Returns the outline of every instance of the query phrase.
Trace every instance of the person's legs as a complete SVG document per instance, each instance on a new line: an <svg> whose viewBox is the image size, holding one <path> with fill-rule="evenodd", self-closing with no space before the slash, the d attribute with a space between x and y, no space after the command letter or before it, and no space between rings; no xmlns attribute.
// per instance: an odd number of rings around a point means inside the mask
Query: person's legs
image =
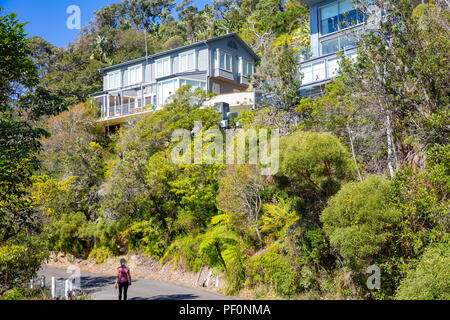
<svg viewBox="0 0 450 320"><path fill-rule="evenodd" d="M123 291L124 296L124 300L127 300L127 292L129 284L128 283L124 283L123 286L124 293Z"/></svg>
<svg viewBox="0 0 450 320"><path fill-rule="evenodd" d="M122 300L122 292L124 288L122 283L119 283L118 286L119 296L119 300Z"/></svg>

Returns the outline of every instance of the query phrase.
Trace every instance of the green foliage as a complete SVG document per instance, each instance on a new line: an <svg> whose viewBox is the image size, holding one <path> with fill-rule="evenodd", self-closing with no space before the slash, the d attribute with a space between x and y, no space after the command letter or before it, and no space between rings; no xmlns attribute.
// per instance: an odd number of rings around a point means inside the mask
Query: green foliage
<svg viewBox="0 0 450 320"><path fill-rule="evenodd" d="M0 246L0 296L6 291L16 286L19 286L24 284L34 277L41 266L41 262L49 256L42 252L38 245L27 246L11 244Z"/></svg>
<svg viewBox="0 0 450 320"><path fill-rule="evenodd" d="M450 268L450 246L448 242L434 246L428 247L422 256L415 269L410 271L400 285L395 299L404 300L450 300L450 275L447 273Z"/></svg>
<svg viewBox="0 0 450 320"><path fill-rule="evenodd" d="M328 201L328 207L322 212L321 219L324 225L323 227L330 239L330 243L337 248L349 267L356 272L361 272L362 269L370 265L376 255L381 252L393 235L392 233L394 226L400 222L400 213L391 206L388 198L389 186L389 182L377 176L369 176L362 182L348 183L333 197Z"/></svg>
<svg viewBox="0 0 450 320"><path fill-rule="evenodd" d="M165 262L173 263L175 269L181 266L185 268L194 272L198 272L203 264L203 261L200 256L199 251L199 245L202 240L202 235L189 234L189 235L183 237L179 237L173 241L167 249L162 261Z"/></svg>
<svg viewBox="0 0 450 320"><path fill-rule="evenodd" d="M100 248L95 248L91 250L87 259L87 260L91 261L95 261L96 264L100 264L107 261L108 259L109 258L114 256L114 253L108 248L102 247L98 247Z"/></svg>
<svg viewBox="0 0 450 320"><path fill-rule="evenodd" d="M279 294L288 297L293 295L299 292L301 287L299 276L298 277L299 271L296 266L294 257L285 252L287 251L283 249L283 244L279 242L276 242L264 251L256 254L247 260L245 265L246 283L247 286L253 287L257 285L270 286Z"/></svg>
<svg viewBox="0 0 450 320"><path fill-rule="evenodd" d="M165 243L164 234L160 228L154 226L158 224L155 223L155 218L147 221L142 221L133 223L126 231L126 236L129 240L129 249L141 249L147 254L153 257L158 258L162 258L165 252Z"/></svg>
<svg viewBox="0 0 450 320"><path fill-rule="evenodd" d="M49 247L54 250L72 254L76 256L86 255L90 248L91 244L86 231L87 225L86 216L81 212L77 212L75 213L63 214L50 220L45 226L45 230L48 235Z"/></svg>
<svg viewBox="0 0 450 320"><path fill-rule="evenodd" d="M278 197L274 203L268 203L263 205L265 212L262 217L262 224L260 229L263 233L272 234L276 238L281 238L286 236L287 231L298 219L296 212L292 208L292 201L288 200Z"/></svg>
<svg viewBox="0 0 450 320"><path fill-rule="evenodd" d="M38 86L39 80L37 68L31 56L32 52L27 41L23 23L19 23L14 14L0 16L0 155L0 245L26 231L30 232L36 228L35 214L28 192L31 182L31 177L34 171L40 167L36 156L41 148L40 139L49 134L40 125L39 121L44 117L57 114L66 108L61 98L52 94L47 90Z"/></svg>

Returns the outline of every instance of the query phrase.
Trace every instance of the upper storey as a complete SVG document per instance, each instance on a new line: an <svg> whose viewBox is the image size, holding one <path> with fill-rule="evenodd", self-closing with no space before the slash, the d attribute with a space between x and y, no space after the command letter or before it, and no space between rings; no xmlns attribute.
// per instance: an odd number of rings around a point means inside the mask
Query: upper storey
<svg viewBox="0 0 450 320"><path fill-rule="evenodd" d="M301 1L310 6L311 51L312 57L316 57L333 53L349 48L355 47L358 38L358 34L361 30L365 20L364 16L360 11L355 8L355 2L351 0L320 0L316 1L310 0Z"/></svg>
<svg viewBox="0 0 450 320"><path fill-rule="evenodd" d="M232 33L193 44L177 48L102 69L103 75L103 91L121 90L142 85L153 84L183 76L189 76L193 79L208 77L218 77L240 84L247 84L247 76L253 74L255 61L259 59L250 47L236 34Z"/></svg>

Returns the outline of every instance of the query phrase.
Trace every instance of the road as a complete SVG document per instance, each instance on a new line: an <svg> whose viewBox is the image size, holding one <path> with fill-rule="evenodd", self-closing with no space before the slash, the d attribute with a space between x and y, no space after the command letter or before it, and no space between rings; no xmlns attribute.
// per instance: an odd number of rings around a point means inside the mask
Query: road
<svg viewBox="0 0 450 320"><path fill-rule="evenodd" d="M131 300L233 300L237 298L226 296L216 293L196 288L192 288L180 285L151 280L141 279L133 279L133 282L128 291L128 299ZM88 293L93 300L117 300L117 292L114 287L115 277L110 275L103 275L81 272L81 277L80 281L82 290ZM61 280L66 279L70 276L65 269L60 269L44 267L38 272L38 276L44 275L48 286L51 282L51 276Z"/></svg>

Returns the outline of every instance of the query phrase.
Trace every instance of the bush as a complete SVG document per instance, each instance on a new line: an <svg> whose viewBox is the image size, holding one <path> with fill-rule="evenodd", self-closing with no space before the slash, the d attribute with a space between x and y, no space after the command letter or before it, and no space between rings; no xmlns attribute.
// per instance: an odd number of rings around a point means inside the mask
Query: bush
<svg viewBox="0 0 450 320"><path fill-rule="evenodd" d="M245 272L247 279L245 284L251 287L255 287L260 285L265 286L273 286L276 293L288 297L293 295L299 292L301 288L299 276L299 270L295 267L296 258L284 252L282 243L275 243L265 251L255 255L248 260L245 267Z"/></svg>
<svg viewBox="0 0 450 320"><path fill-rule="evenodd" d="M87 234L87 229L88 223L85 215L81 212L76 213L62 214L61 216L52 218L51 222L46 226L46 230L49 235L49 243L52 250L68 253L78 256L83 254L89 251L91 243L89 236Z"/></svg>
<svg viewBox="0 0 450 320"><path fill-rule="evenodd" d="M280 142L280 171L291 179L296 180L301 184L314 189L322 195L329 196L335 193L339 188L339 181L353 176L355 170L349 153L339 140L338 138L331 134L327 133L304 132L298 131L291 135L283 137Z"/></svg>
<svg viewBox="0 0 450 320"><path fill-rule="evenodd" d="M392 226L399 222L400 214L397 210L391 208L388 198L389 182L378 176L369 176L362 182L355 182L344 185L340 191L328 201L328 207L322 212L321 219L324 225L324 229L330 240L331 245L338 249L340 253L348 265L353 271L360 272L363 267L367 266L374 261L375 255L380 252L392 234Z"/></svg>
<svg viewBox="0 0 450 320"><path fill-rule="evenodd" d="M126 235L129 240L129 245L130 249L139 249L143 250L146 254L159 259L163 257L165 252L165 245L164 234L160 228L156 227L157 223L156 219L152 219L147 221L141 221L133 223L130 227L126 232Z"/></svg>
<svg viewBox="0 0 450 320"><path fill-rule="evenodd" d="M426 249L416 268L408 273L407 277L402 281L398 289L396 299L403 300L419 299L420 300L450 300L450 276L449 272L450 268L450 246L448 243L444 243L437 246L429 247Z"/></svg>
<svg viewBox="0 0 450 320"><path fill-rule="evenodd" d="M109 257L113 257L115 255L114 254L109 248L103 247L99 247L101 248L96 248L92 250L91 251L87 259L91 261L94 260L96 264L100 264L106 261Z"/></svg>
<svg viewBox="0 0 450 320"><path fill-rule="evenodd" d="M41 265L41 262L48 256L45 254L40 252L35 248L10 244L12 245L5 245L0 247L0 294L14 287L22 285L27 282L35 276Z"/></svg>

